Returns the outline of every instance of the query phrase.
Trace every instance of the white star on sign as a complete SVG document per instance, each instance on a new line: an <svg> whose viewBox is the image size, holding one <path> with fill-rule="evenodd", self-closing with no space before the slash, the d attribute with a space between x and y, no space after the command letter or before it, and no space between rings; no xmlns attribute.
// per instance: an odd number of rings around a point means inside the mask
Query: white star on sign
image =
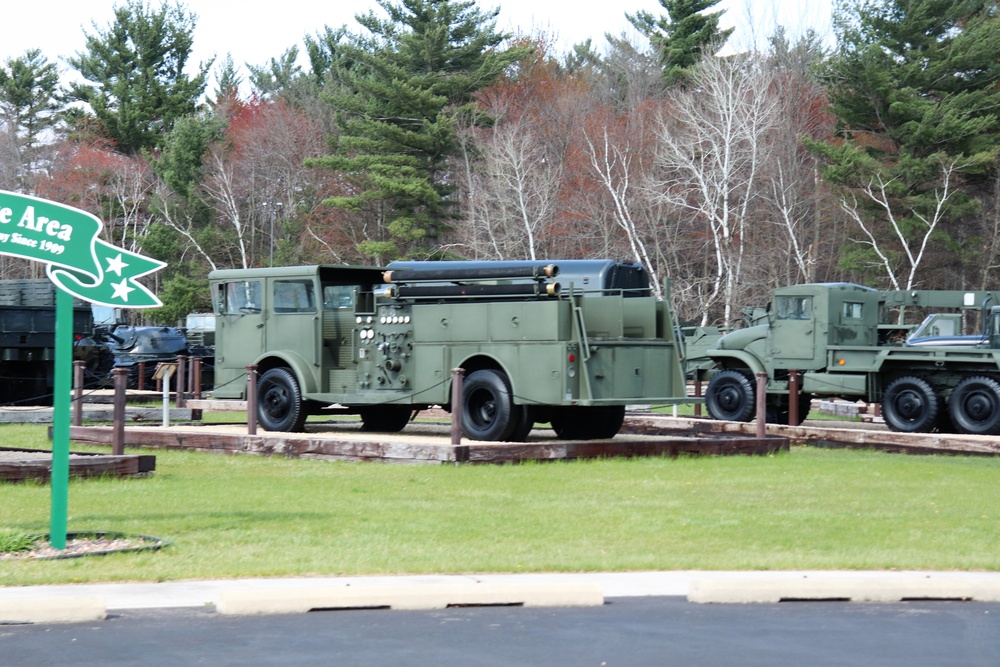
<svg viewBox="0 0 1000 667"><path fill-rule="evenodd" d="M127 285L127 280L123 280L119 283L111 283L114 289L113 294L111 298L120 298L127 303L128 299L128 294L136 289Z"/></svg>
<svg viewBox="0 0 1000 667"><path fill-rule="evenodd" d="M107 271L116 273L121 278L123 268L127 267L128 265L122 261L122 256L120 253L114 258L106 258L108 263Z"/></svg>

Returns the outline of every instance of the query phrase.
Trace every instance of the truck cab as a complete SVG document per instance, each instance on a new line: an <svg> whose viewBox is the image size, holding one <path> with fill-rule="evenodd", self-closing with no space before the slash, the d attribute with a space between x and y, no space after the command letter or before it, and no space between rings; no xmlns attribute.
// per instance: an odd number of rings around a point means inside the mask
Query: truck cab
<svg viewBox="0 0 1000 667"><path fill-rule="evenodd" d="M771 365L779 369L816 370L827 366L827 348L837 346L860 346L875 345L879 309L878 290L847 283L831 284L810 284L781 288L774 291L769 319L768 348Z"/></svg>

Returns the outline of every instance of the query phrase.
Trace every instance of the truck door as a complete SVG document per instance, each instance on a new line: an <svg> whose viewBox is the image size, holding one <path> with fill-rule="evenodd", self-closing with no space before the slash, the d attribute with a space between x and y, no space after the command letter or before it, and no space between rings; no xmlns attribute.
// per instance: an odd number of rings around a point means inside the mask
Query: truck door
<svg viewBox="0 0 1000 667"><path fill-rule="evenodd" d="M266 344L269 351L290 351L302 356L309 363L311 368L316 368L320 362L321 342L319 335L319 319L314 280L310 278L269 279L270 297L268 308L269 316L266 320Z"/></svg>
<svg viewBox="0 0 1000 667"><path fill-rule="evenodd" d="M773 303L773 320L768 341L768 351L776 368L793 368L801 370L816 369L825 365L825 351L816 345L817 336L816 307L814 295L775 295Z"/></svg>
<svg viewBox="0 0 1000 667"><path fill-rule="evenodd" d="M225 349L225 357L216 357L215 364L221 368L242 369L254 362L264 348L263 307L263 289L261 280L235 280L218 284L213 297L217 308L216 334L220 349Z"/></svg>

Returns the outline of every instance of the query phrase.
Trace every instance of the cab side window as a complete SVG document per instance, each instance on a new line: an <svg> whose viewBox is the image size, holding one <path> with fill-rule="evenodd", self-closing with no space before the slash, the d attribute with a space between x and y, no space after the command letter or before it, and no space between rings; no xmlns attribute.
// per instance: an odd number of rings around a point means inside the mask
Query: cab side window
<svg viewBox="0 0 1000 667"><path fill-rule="evenodd" d="M850 319L855 320L861 320L863 315L863 304L854 302L845 302L843 305L842 319L846 320Z"/></svg>
<svg viewBox="0 0 1000 667"><path fill-rule="evenodd" d="M349 309L353 311L354 307L354 303L357 287L353 285L323 285L323 305L324 309Z"/></svg>
<svg viewBox="0 0 1000 667"><path fill-rule="evenodd" d="M315 313L315 303L313 285L312 281L306 280L275 280L273 284L273 306L275 314L298 313Z"/></svg>
<svg viewBox="0 0 1000 667"><path fill-rule="evenodd" d="M220 314L235 314L260 313L262 305L262 290L260 281L236 281L221 285L218 297L218 305Z"/></svg>
<svg viewBox="0 0 1000 667"><path fill-rule="evenodd" d="M806 296L779 296L774 299L776 317L780 320L809 320L812 316L812 297Z"/></svg>

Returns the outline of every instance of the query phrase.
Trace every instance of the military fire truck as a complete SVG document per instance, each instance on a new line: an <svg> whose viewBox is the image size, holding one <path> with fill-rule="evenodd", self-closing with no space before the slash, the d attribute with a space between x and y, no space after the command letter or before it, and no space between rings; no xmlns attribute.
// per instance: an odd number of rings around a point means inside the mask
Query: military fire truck
<svg viewBox="0 0 1000 667"><path fill-rule="evenodd" d="M774 290L765 322L723 335L704 355L714 363L711 369L701 371L701 379L709 379L704 399L709 413L718 420L749 421L756 416L756 375L766 375L766 420L787 424L794 400L800 423L807 415L810 397L840 397L880 404L887 426L898 432L954 431L978 434L1000 434L1000 311L997 293L918 290L884 292L850 283L797 285ZM951 309L948 313L934 312L915 330L900 321L897 312L901 309ZM963 335L960 329L969 312L975 312L981 326L977 334ZM797 390L790 391L792 372L797 376Z"/></svg>
<svg viewBox="0 0 1000 667"><path fill-rule="evenodd" d="M453 368L464 372L460 402L462 428L470 440L523 441L535 423L550 422L559 438L613 438L622 424L626 404L665 404L686 402L673 315L668 305L651 295L647 273L641 266L604 260L578 260L562 262L404 262L391 267L311 266L213 271L209 276L216 319L215 398L245 398L247 367L256 365L259 424L272 431L302 431L307 415L341 412L360 415L364 430L397 431L404 428L416 411L435 405L450 408Z"/></svg>

